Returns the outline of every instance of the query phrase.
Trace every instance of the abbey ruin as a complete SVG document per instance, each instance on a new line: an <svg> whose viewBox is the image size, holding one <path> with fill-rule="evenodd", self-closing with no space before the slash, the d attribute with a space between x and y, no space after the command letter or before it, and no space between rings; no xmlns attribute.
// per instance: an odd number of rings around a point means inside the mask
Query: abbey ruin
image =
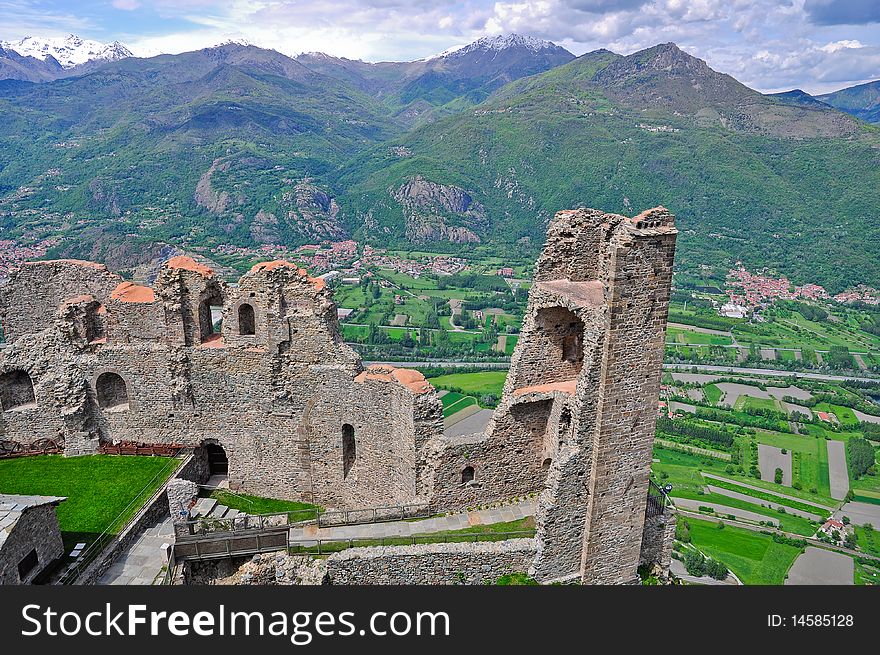
<svg viewBox="0 0 880 655"><path fill-rule="evenodd" d="M342 341L330 287L285 260L257 264L233 286L218 278L211 269L183 255L167 260L152 288L127 282L98 263L68 260L25 263L0 290L0 315L7 343L0 351L0 443L28 448L49 444L70 456L91 454L118 443L170 444L197 449L209 468L227 469L231 489L254 495L305 501L333 508L365 508L423 502L439 513L538 492L537 537L516 554L539 581L574 580L597 584L633 582L640 559L665 547L670 527L646 524L649 478L676 233L673 216L662 207L630 218L586 208L559 212L550 224L501 402L484 433L454 437L443 434L442 406L436 391L418 371L381 365L364 366L356 352Z"/></svg>

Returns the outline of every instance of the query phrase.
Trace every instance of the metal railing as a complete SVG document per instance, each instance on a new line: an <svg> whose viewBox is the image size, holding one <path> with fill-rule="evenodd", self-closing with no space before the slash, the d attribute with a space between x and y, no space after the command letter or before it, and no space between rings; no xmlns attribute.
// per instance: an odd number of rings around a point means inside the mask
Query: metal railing
<svg viewBox="0 0 880 655"><path fill-rule="evenodd" d="M167 481L181 463L178 453L153 477L93 542L88 545L79 556L64 572L58 579L58 584L65 585L75 584L78 578L89 565L103 553L104 549L120 534L126 531L138 517L141 508L145 507L155 501L160 494L164 493L165 483L159 484L158 488L152 493L146 501L142 500L147 491L159 480L163 478Z"/></svg>
<svg viewBox="0 0 880 655"><path fill-rule="evenodd" d="M323 555L358 547L395 546L442 543L471 543L501 541L509 539L534 537L535 530L500 532L454 533L446 534L429 534L404 536L337 538L303 539L291 540L287 529L276 529L270 531L234 534L230 533L216 534L209 538L178 541L174 547L172 561L185 560L197 561L237 557L284 550L289 554ZM170 566L165 578L170 582L172 575Z"/></svg>
<svg viewBox="0 0 880 655"><path fill-rule="evenodd" d="M285 526L315 525L323 527L389 522L415 518L423 518L431 515L431 508L425 504L402 505L348 510L332 510L326 511L316 508L265 514L244 514L228 518L200 517L187 521L182 536L231 532L262 530Z"/></svg>
<svg viewBox="0 0 880 655"><path fill-rule="evenodd" d="M245 533L225 533L214 535L210 538L179 540L174 544L174 559L202 560L227 558L250 555L266 552L272 552L285 549L288 543L289 531L287 527L283 527L272 530L256 531Z"/></svg>
<svg viewBox="0 0 880 655"><path fill-rule="evenodd" d="M660 516L664 514L669 503L668 495L665 489L656 484L654 481L649 479L646 509L646 518Z"/></svg>

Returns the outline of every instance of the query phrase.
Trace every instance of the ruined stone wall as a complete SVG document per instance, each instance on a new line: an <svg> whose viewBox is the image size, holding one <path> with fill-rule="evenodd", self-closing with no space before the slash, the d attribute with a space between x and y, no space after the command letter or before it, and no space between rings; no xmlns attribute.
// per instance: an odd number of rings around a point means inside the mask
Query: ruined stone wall
<svg viewBox="0 0 880 655"><path fill-rule="evenodd" d="M63 544L54 505L48 504L26 509L19 518L14 528L4 542L0 554L0 585L27 584L47 566L64 554ZM18 564L33 549L37 550L38 564L23 581L19 579Z"/></svg>
<svg viewBox="0 0 880 655"><path fill-rule="evenodd" d="M326 561L326 572L332 584L407 585L493 584L500 577L507 574L525 572L535 553L535 544L533 539L516 539L496 542L431 544L387 547L355 548L331 555Z"/></svg>
<svg viewBox="0 0 880 655"><path fill-rule="evenodd" d="M667 509L667 513L652 517L646 518L644 525L640 552L639 565L658 565L663 569L667 571L670 565L675 536L676 520L676 515Z"/></svg>
<svg viewBox="0 0 880 655"><path fill-rule="evenodd" d="M107 277L106 269L88 263L58 265L80 271L72 279L81 281L91 276L106 282L105 306L89 294L55 299L48 326L20 336L0 353L0 373L23 370L31 377L35 397L32 403L1 412L0 437L26 443L45 437L64 443L66 455L96 452L102 442L171 443L196 447L206 443L222 446L228 459L230 488L247 493L308 501L339 508L405 504L416 500L416 449L442 431L442 407L432 387L416 372L363 372L358 355L341 340L333 298L323 282L284 262L263 263L244 276L238 288L229 289L207 268L186 257L176 257L163 266L154 290ZM357 456L349 475L342 475L341 431L346 423L354 427ZM28 289L35 284L46 264L31 264L9 282L14 290L20 278ZM253 334L240 334L239 310L245 302L253 311ZM222 302L224 319L220 333L207 321L208 307ZM99 310L105 335L97 339L86 321ZM5 298L17 297L19 292L6 290ZM83 286L93 290L101 285L94 281Z"/></svg>
<svg viewBox="0 0 880 655"><path fill-rule="evenodd" d="M56 316L60 302L65 299L83 295L92 295L99 303L105 303L113 290L122 280L119 276L109 272L104 265L72 260L54 260L29 264L21 268L14 276L14 283L0 287L0 320L7 343L13 342L21 336L39 331L51 325Z"/></svg>

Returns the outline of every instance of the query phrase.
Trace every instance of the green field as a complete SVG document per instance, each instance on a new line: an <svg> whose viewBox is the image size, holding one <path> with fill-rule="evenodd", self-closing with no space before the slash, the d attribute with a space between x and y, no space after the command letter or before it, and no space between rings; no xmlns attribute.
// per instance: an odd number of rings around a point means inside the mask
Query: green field
<svg viewBox="0 0 880 655"><path fill-rule="evenodd" d="M443 403L443 416L446 418L455 414L467 407L477 405L477 400L471 396L466 396L454 392L450 392L440 400L445 401L447 397L451 395L455 397L454 399Z"/></svg>
<svg viewBox="0 0 880 655"><path fill-rule="evenodd" d="M507 374L505 370L482 371L473 373L455 373L430 378L430 382L437 388L452 388L459 389L465 393L478 395L493 394L500 397Z"/></svg>
<svg viewBox="0 0 880 655"><path fill-rule="evenodd" d="M58 455L39 456L0 460L0 493L30 495L62 496L69 498L58 506L57 513L67 553L73 544L80 542L90 543L109 527L115 533L132 517L176 469L180 460L164 457L122 456L100 455L73 457L65 457Z"/></svg>
<svg viewBox="0 0 880 655"><path fill-rule="evenodd" d="M769 536L744 529L728 526L719 530L717 523L688 518L692 543L706 554L724 563L746 585L782 585L787 572L801 551L798 547L774 542Z"/></svg>

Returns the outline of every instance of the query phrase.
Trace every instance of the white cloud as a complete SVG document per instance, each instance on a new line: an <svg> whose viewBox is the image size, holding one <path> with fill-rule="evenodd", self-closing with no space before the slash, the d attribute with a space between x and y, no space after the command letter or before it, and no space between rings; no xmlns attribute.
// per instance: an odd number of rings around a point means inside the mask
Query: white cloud
<svg viewBox="0 0 880 655"><path fill-rule="evenodd" d="M137 9L141 7L141 3L137 0L113 0L112 5L114 8L127 11L132 11Z"/></svg>

